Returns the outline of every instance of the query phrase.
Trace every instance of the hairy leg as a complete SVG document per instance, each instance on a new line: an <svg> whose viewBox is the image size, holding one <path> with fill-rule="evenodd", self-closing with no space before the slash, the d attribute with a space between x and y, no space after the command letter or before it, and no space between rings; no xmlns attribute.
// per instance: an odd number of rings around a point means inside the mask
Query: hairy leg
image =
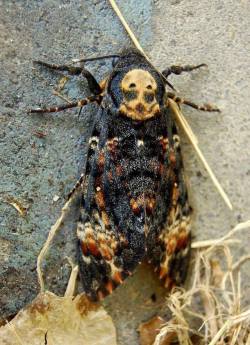
<svg viewBox="0 0 250 345"><path fill-rule="evenodd" d="M173 65L170 67L169 67L162 71L162 73L166 79L170 74L174 74L179 75L183 72L190 72L196 69L203 67L207 67L207 65L205 64L201 64L197 65L185 65L183 66Z"/></svg>
<svg viewBox="0 0 250 345"><path fill-rule="evenodd" d="M45 108L37 108L28 110L27 113L45 113L58 112L67 109L75 107L82 107L90 103L96 102L99 104L100 104L102 100L102 96L100 95L95 95L84 99L66 104L56 106Z"/></svg>
<svg viewBox="0 0 250 345"><path fill-rule="evenodd" d="M220 110L215 106L213 106L209 104L198 105L189 100L182 98L171 92L166 92L166 93L167 98L169 98L173 100L178 104L184 104L189 106L198 110L212 112L220 112Z"/></svg>
<svg viewBox="0 0 250 345"><path fill-rule="evenodd" d="M39 61L34 61L35 64L49 68L53 70L61 71L65 71L69 73L71 75L80 75L84 76L87 80L90 91L95 95L101 94L102 90L100 86L95 78L86 68L82 67L77 67L69 65L65 65L49 64L45 62L38 60Z"/></svg>

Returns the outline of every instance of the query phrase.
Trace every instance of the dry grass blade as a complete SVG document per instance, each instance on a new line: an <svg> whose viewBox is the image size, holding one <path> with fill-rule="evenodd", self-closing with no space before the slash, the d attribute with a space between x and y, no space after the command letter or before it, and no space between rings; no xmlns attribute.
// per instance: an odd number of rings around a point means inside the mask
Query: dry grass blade
<svg viewBox="0 0 250 345"><path fill-rule="evenodd" d="M69 207L73 199L74 198L70 198L65 204L63 208L62 207L61 215L57 220L56 222L51 228L46 241L44 245L37 258L37 268L38 280L40 287L41 292L45 292L45 286L43 278L42 270L41 268L42 262L54 238L56 233L62 225L64 220L66 217L69 211Z"/></svg>
<svg viewBox="0 0 250 345"><path fill-rule="evenodd" d="M191 246L192 249L198 249L211 247L212 246L217 244L216 240L205 240L201 241L197 241L192 243ZM227 239L229 240L225 240L223 243L227 245L237 244L241 243L241 240L237 239Z"/></svg>
<svg viewBox="0 0 250 345"><path fill-rule="evenodd" d="M250 255L246 255L242 257L241 257L239 261L238 261L233 265L232 270L235 271L239 270L242 265L243 264L247 261L250 260Z"/></svg>
<svg viewBox="0 0 250 345"><path fill-rule="evenodd" d="M4 201L12 206L17 210L21 217L25 217L27 213L28 207L24 206L20 201L15 198L11 196L7 196L4 200Z"/></svg>
<svg viewBox="0 0 250 345"><path fill-rule="evenodd" d="M230 210L233 208L231 203L228 197L209 166L206 160L198 146L198 141L186 119L184 118L177 105L173 100L169 100L173 110L176 114L178 121L181 125L184 131L188 137L196 152L199 158L203 164L209 175L216 188ZM109 0L112 7L119 18L122 24L126 30L129 36L138 50L140 50L147 59L152 66L153 66L151 62L145 53L139 42L132 31L129 26L114 0ZM159 71L154 67L159 73Z"/></svg>
<svg viewBox="0 0 250 345"><path fill-rule="evenodd" d="M224 236L212 242L209 248L201 243L200 247L196 246L194 262L195 261L194 275L191 288L188 290L178 288L173 291L167 300L167 307L171 312L172 318L166 322L155 339L154 345L162 345L169 336L174 334L178 341L174 343L180 345L250 345L248 342L250 338L250 309L244 309L242 303L240 267L250 259L249 255L244 256L234 263L230 249L228 240L238 232L250 228L250 221L239 224L230 231ZM195 332L194 329L199 329L199 332ZM166 344L173 344L171 341Z"/></svg>
<svg viewBox="0 0 250 345"><path fill-rule="evenodd" d="M52 94L67 102L67 103L71 103L72 101L70 99L63 95L59 92L57 90L53 89L52 92Z"/></svg>
<svg viewBox="0 0 250 345"><path fill-rule="evenodd" d="M189 127L188 129L186 125L186 122L183 121L183 116L178 106L173 100L169 99L170 106L174 113L178 122L181 126L185 132L192 145L205 168L209 175L213 183L221 196L229 208L230 209L232 210L232 205L229 199L213 172L206 160L199 147L194 139L194 135L191 131Z"/></svg>
<svg viewBox="0 0 250 345"><path fill-rule="evenodd" d="M243 230L250 229L250 220L248 220L248 221L237 224L235 227L224 236L220 238L213 240L209 240L199 241L192 243L192 249L197 249L208 248L209 251L213 250L216 246L227 245L240 243L241 241L237 239L232 239L233 235L234 235L238 232Z"/></svg>
<svg viewBox="0 0 250 345"><path fill-rule="evenodd" d="M217 343L222 337L230 328L239 324L243 322L250 323L250 310L244 312L229 319L225 322L223 326L213 338L209 344L210 345L216 345ZM230 343L230 345L232 344L232 340Z"/></svg>
<svg viewBox="0 0 250 345"><path fill-rule="evenodd" d="M117 15L124 27L134 44L139 51L148 59L147 56L141 46L139 42L130 28L124 17L120 11L115 1L113 0L109 0L110 3L113 9Z"/></svg>
<svg viewBox="0 0 250 345"><path fill-rule="evenodd" d="M67 288L64 295L66 297L74 296L76 285L77 278L79 270L79 269L78 265L73 266L72 264L72 269L70 277L68 283Z"/></svg>

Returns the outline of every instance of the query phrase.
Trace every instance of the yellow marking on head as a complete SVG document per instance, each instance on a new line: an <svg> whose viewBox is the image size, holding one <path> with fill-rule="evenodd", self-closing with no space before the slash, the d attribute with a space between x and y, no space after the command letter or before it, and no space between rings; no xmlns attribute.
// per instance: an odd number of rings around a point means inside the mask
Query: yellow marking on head
<svg viewBox="0 0 250 345"><path fill-rule="evenodd" d="M159 105L155 97L157 88L157 84L155 80L151 74L147 71L140 69L133 69L126 74L121 82L121 87L123 94L123 100L121 104L119 109L122 114L135 120L146 120L156 115L160 110Z"/></svg>

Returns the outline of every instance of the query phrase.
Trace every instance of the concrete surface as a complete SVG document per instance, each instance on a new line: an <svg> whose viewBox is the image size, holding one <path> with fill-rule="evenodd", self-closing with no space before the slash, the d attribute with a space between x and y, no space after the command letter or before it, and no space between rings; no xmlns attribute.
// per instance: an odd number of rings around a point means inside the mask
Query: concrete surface
<svg viewBox="0 0 250 345"><path fill-rule="evenodd" d="M64 102L52 94L53 86L60 80L60 75L42 69L32 70L32 60L38 58L51 62L64 63L73 58L116 52L122 47L131 44L108 2L103 0L95 1L85 0L81 2L71 0L21 1L1 1L0 18L1 67L0 72L0 224L0 314L2 318L15 314L19 309L32 300L38 290L36 275L36 258L51 226L58 217L66 195L73 185L83 165L90 126L96 111L95 106L90 106L83 111L81 119L77 120L77 110L42 116L27 116L24 109L42 104L54 104ZM145 50L151 57L156 66L161 69L173 64L197 63L206 62L210 67L188 75L171 77L171 80L182 95L199 103L211 101L223 109L221 114L200 113L187 108L183 110L199 140L200 146L210 164L235 207L231 213L224 204L184 136L182 142L186 171L190 184L192 205L195 211L194 232L197 239L215 238L225 233L239 221L249 219L250 199L250 159L249 114L250 110L249 83L250 70L249 63L249 28L250 6L247 0L236 1L206 0L200 2L175 0L163 1L117 1ZM126 283L103 302L115 321L120 344L137 344L137 328L140 322L148 319L162 307L164 291L148 267L142 266ZM63 293L69 272L69 265L64 256L75 256L74 227L77 211L77 206L56 241L47 261L46 270L48 287L55 292ZM85 81L72 77L63 91L71 99L88 94ZM109 71L110 62L89 63L90 70L100 79ZM14 197L28 208L27 216L23 219L13 207L5 202L8 196ZM245 265L243 278L245 303L249 303L250 287L250 265ZM236 251L236 255L248 254L249 230L240 236L243 241ZM43 138L36 137L35 131L41 131L47 135ZM157 297L156 303L150 298L154 292ZM59 201L53 201L54 196L59 196Z"/></svg>

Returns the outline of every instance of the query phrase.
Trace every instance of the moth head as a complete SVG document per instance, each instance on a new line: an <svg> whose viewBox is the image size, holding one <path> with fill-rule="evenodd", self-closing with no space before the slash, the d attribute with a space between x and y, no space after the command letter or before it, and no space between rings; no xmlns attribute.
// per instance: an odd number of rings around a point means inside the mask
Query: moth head
<svg viewBox="0 0 250 345"><path fill-rule="evenodd" d="M107 85L107 91L111 98L116 110L122 115L140 121L146 120L155 116L159 113L160 107L164 105L165 84L162 77L140 51L131 47L130 49L126 49L121 52L113 65L113 70L109 78Z"/></svg>
<svg viewBox="0 0 250 345"><path fill-rule="evenodd" d="M149 71L142 69L132 69L126 73L120 83L120 87L122 94L122 101L119 108L120 113L135 120L145 120L154 116L158 113L160 109L158 102L156 98L157 88L157 82Z"/></svg>

